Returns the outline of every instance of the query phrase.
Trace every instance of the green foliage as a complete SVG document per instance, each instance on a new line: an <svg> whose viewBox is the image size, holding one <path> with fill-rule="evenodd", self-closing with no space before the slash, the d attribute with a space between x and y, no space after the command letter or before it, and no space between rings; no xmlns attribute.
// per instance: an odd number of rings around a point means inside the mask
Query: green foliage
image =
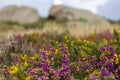
<svg viewBox="0 0 120 80"><path fill-rule="evenodd" d="M86 23L88 21L86 19L82 18L80 18L79 21L82 22Z"/></svg>
<svg viewBox="0 0 120 80"><path fill-rule="evenodd" d="M3 70L3 75L7 77L4 79L12 79L17 78L15 79L25 80L25 79L29 80L43 79L54 80L71 79L72 76L74 79L83 80L99 79L106 80L113 79L120 80L116 77L120 74L116 71L119 71L120 63L120 36L119 31L114 30L114 38L111 42L111 40L104 39L100 42L101 41L95 41L83 40L80 38L75 38L71 37L69 32L67 32L63 35L61 35L65 37L62 40L58 35L54 36L49 36L49 34L45 34L41 36L38 34L34 34L27 36L17 38L18 42L17 46L19 47L18 50L23 50L20 52L25 54L23 55L21 54L17 55L17 57L13 63L14 64L13 66L9 65L3 67L2 72ZM30 56L27 54L31 52L32 51L29 52L23 51L27 49L33 50L32 54L34 55ZM31 49L29 44L33 43L32 44L32 48ZM22 45L23 46L19 46L21 43ZM24 45L24 44L28 46L27 47L25 46ZM9 74L6 72L10 72ZM57 39L55 38L56 36L57 38ZM47 36L48 38L45 37Z"/></svg>
<svg viewBox="0 0 120 80"><path fill-rule="evenodd" d="M54 65L55 69L58 69L62 64L61 60L63 56L61 56L63 55L59 53L55 56L54 61Z"/></svg>
<svg viewBox="0 0 120 80"><path fill-rule="evenodd" d="M65 24L65 23L69 21L65 18L61 19L56 21L59 23Z"/></svg>
<svg viewBox="0 0 120 80"><path fill-rule="evenodd" d="M118 32L115 28L114 30L114 39L115 37L114 41L111 42L111 43L115 48L116 53L120 53L120 46L119 48L120 44L120 35L119 30Z"/></svg>

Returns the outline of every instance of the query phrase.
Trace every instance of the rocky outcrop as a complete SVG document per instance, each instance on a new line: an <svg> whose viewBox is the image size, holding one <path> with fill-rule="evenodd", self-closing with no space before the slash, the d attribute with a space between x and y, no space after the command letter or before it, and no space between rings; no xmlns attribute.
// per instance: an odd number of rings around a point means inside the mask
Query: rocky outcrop
<svg viewBox="0 0 120 80"><path fill-rule="evenodd" d="M49 18L49 19L64 20L64 19L72 22L73 24L73 20L75 23L75 21L79 21L84 23L95 24L108 24L110 23L106 20L88 11L77 9L64 6L58 5L54 6L53 6L50 11Z"/></svg>
<svg viewBox="0 0 120 80"><path fill-rule="evenodd" d="M48 19L54 19L52 20L62 21L64 23L68 30L69 32L70 30L71 34L74 34L75 32L75 35L87 35L91 34L96 33L96 34L106 32L104 31L108 31L112 32L111 27L112 27L110 23L105 19L92 13L88 11L77 9L65 6L60 5L56 5L52 7L50 11L50 13Z"/></svg>
<svg viewBox="0 0 120 80"><path fill-rule="evenodd" d="M5 21L9 22L7 21L14 22L21 24L32 24L38 22L38 21L40 18L39 14L38 14L37 10L36 10L33 8L23 6L21 7L14 6L10 6L3 8L0 12L0 21L4 21L7 22Z"/></svg>

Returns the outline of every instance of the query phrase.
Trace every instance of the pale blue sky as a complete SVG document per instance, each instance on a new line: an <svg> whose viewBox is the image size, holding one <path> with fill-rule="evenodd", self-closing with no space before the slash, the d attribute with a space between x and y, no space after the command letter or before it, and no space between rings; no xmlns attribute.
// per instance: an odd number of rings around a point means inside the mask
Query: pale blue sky
<svg viewBox="0 0 120 80"><path fill-rule="evenodd" d="M28 6L36 8L39 12L41 16L46 17L48 16L50 8L53 6L51 5L64 5L80 9L83 9L88 10L98 15L114 20L118 20L119 19L120 21L120 0L0 0L0 9L1 9L6 6L11 5L16 5L21 6L25 5L23 6Z"/></svg>
<svg viewBox="0 0 120 80"><path fill-rule="evenodd" d="M116 20L120 20L120 0L109 0L106 4L100 7L98 7L98 12L97 10L98 15L101 15L106 17L107 18L113 19Z"/></svg>

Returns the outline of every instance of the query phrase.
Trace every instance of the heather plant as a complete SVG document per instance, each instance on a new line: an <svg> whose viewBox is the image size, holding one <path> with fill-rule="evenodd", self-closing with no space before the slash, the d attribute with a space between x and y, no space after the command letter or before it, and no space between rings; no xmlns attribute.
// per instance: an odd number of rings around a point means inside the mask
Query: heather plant
<svg viewBox="0 0 120 80"><path fill-rule="evenodd" d="M82 80L119 80L120 78L120 37L119 30L114 29L114 38L111 38L111 40L103 39L99 41L100 40L93 41L89 39L89 40L78 37L78 38L71 37L69 33L67 32L63 35L59 36L59 35L52 36L49 34L44 34L40 36L39 34L26 35L22 36L14 36L13 40L9 41L16 41L16 44L14 44L14 48L13 49L9 48L12 50L5 53L9 54L12 59L11 63L9 64L3 65L2 68L1 73L3 80L77 80L75 79ZM15 43L15 42L11 43L11 44Z"/></svg>

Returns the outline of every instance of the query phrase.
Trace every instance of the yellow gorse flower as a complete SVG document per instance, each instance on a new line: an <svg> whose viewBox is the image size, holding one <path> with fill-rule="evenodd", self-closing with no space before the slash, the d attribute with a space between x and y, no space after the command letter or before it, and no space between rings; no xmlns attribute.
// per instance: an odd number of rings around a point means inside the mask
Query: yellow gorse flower
<svg viewBox="0 0 120 80"><path fill-rule="evenodd" d="M120 30L116 31L120 34Z"/></svg>
<svg viewBox="0 0 120 80"><path fill-rule="evenodd" d="M113 32L115 29L113 26L112 28Z"/></svg>
<svg viewBox="0 0 120 80"><path fill-rule="evenodd" d="M47 55L50 55L50 51L47 51Z"/></svg>
<svg viewBox="0 0 120 80"><path fill-rule="evenodd" d="M28 64L26 60L24 63L24 66L28 66Z"/></svg>
<svg viewBox="0 0 120 80"><path fill-rule="evenodd" d="M79 42L82 40L79 38L76 39L78 43Z"/></svg>
<svg viewBox="0 0 120 80"><path fill-rule="evenodd" d="M24 79L26 80L30 80L30 76L29 76Z"/></svg>
<svg viewBox="0 0 120 80"><path fill-rule="evenodd" d="M116 30L115 27L112 27L113 32L114 30L118 31L116 32L120 34L120 30Z"/></svg>
<svg viewBox="0 0 120 80"><path fill-rule="evenodd" d="M35 55L30 58L34 60L36 59L40 56L37 54L35 54Z"/></svg>
<svg viewBox="0 0 120 80"><path fill-rule="evenodd" d="M86 59L86 54L85 53L81 53L82 57L83 57L82 59L84 62L87 58Z"/></svg>
<svg viewBox="0 0 120 80"><path fill-rule="evenodd" d="M64 36L65 39L69 38L67 37L69 36Z"/></svg>
<svg viewBox="0 0 120 80"><path fill-rule="evenodd" d="M36 59L35 56L32 56L31 59L34 60Z"/></svg>
<svg viewBox="0 0 120 80"><path fill-rule="evenodd" d="M105 38L103 42L105 46L106 44L107 46L108 42Z"/></svg>
<svg viewBox="0 0 120 80"><path fill-rule="evenodd" d="M87 40L82 41L85 43L87 43Z"/></svg>
<svg viewBox="0 0 120 80"><path fill-rule="evenodd" d="M55 54L58 54L58 49L56 49L55 52Z"/></svg>
<svg viewBox="0 0 120 80"><path fill-rule="evenodd" d="M100 73L96 70L91 73L95 76L96 76Z"/></svg>
<svg viewBox="0 0 120 80"><path fill-rule="evenodd" d="M117 54L114 54L115 58L115 63L118 64L119 63L119 59Z"/></svg>
<svg viewBox="0 0 120 80"><path fill-rule="evenodd" d="M86 78L85 76L84 80L88 80L87 76Z"/></svg>
<svg viewBox="0 0 120 80"><path fill-rule="evenodd" d="M69 37L67 35L63 37L65 38L65 39L68 44L69 40Z"/></svg>
<svg viewBox="0 0 120 80"><path fill-rule="evenodd" d="M13 65L10 69L10 73L12 74L16 74L19 70L18 67Z"/></svg>
<svg viewBox="0 0 120 80"><path fill-rule="evenodd" d="M25 53L24 56L22 58L23 60L27 60L27 55Z"/></svg>

